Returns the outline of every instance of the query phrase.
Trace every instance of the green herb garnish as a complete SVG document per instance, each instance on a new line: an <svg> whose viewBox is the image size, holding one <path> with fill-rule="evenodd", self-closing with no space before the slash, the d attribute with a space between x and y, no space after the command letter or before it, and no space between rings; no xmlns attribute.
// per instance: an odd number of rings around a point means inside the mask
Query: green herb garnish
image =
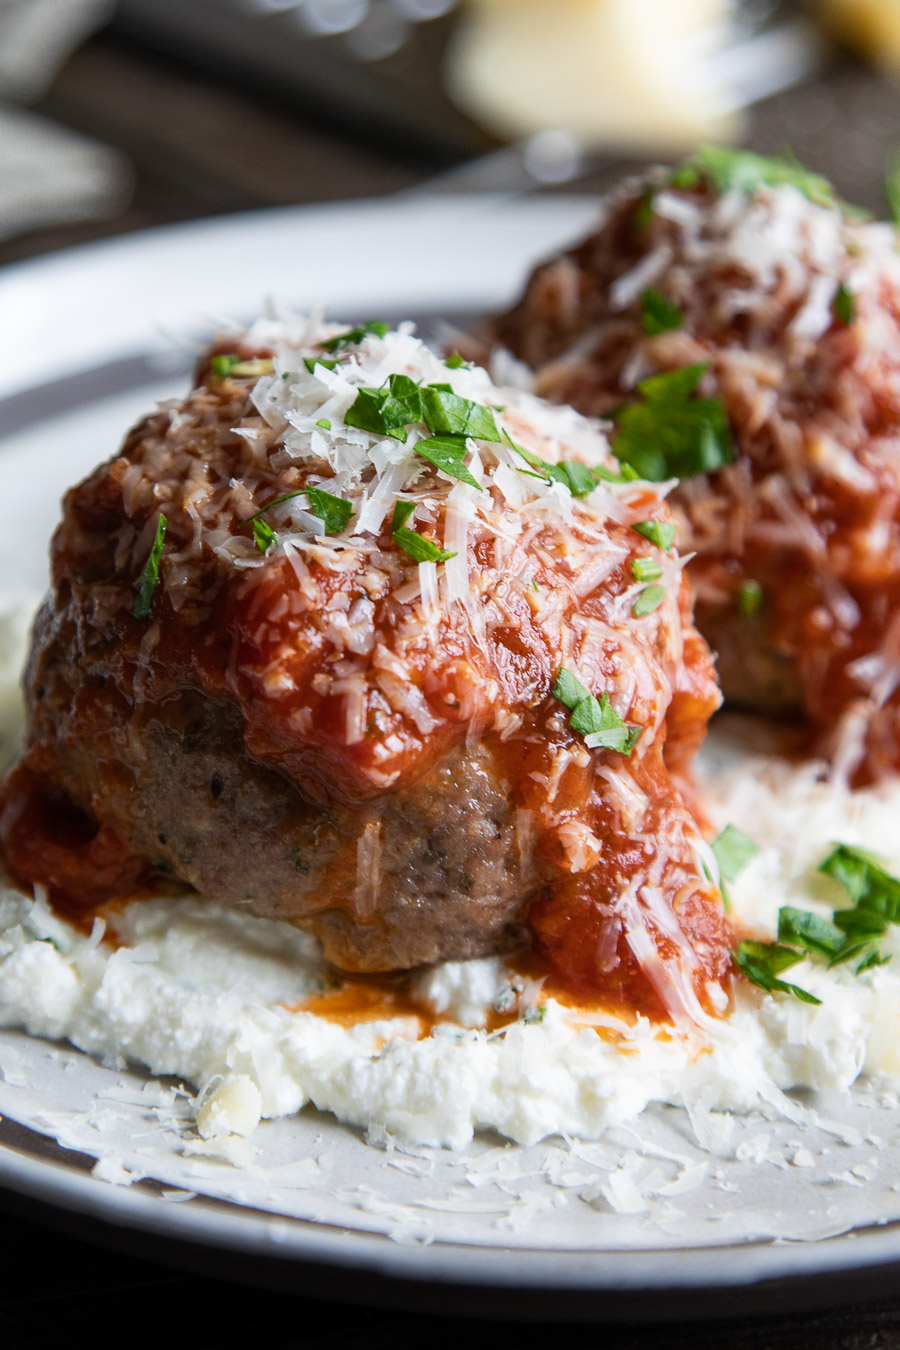
<svg viewBox="0 0 900 1350"><path fill-rule="evenodd" d="M670 551L675 541L676 527L674 523L655 520L648 520L635 523L630 527L635 531L666 552Z"/></svg>
<svg viewBox="0 0 900 1350"><path fill-rule="evenodd" d="M149 617L153 598L159 581L159 566L167 524L167 517L160 512L154 539L149 556L135 587L133 607L131 613L135 619L143 620Z"/></svg>
<svg viewBox="0 0 900 1350"><path fill-rule="evenodd" d="M271 509L306 492L307 488L300 488L291 491L280 496L261 508L255 513L242 522L243 525L250 524L258 520L267 512Z"/></svg>
<svg viewBox="0 0 900 1350"><path fill-rule="evenodd" d="M808 956L824 959L830 968L856 959L856 975L884 963L891 958L881 955L880 944L890 925L900 922L900 881L888 874L878 859L860 848L839 844L834 847L817 869L841 885L853 903L850 908L833 910L830 920L793 906L783 906L779 911L777 944L741 943L736 958L738 965L753 982L770 991L785 992L780 984L772 982L777 971ZM744 948L753 950L742 959L741 953ZM801 997L793 985L787 991ZM807 995L806 1002L820 1002Z"/></svg>
<svg viewBox="0 0 900 1350"><path fill-rule="evenodd" d="M498 443L501 439L493 414L489 408L453 393L451 389L436 385L422 387L421 396L424 420L429 431L435 436L448 435L473 438Z"/></svg>
<svg viewBox="0 0 900 1350"><path fill-rule="evenodd" d="M642 232L651 224L655 214L654 201L654 191L648 188L643 191L639 197L633 218L634 229L638 232Z"/></svg>
<svg viewBox="0 0 900 1350"><path fill-rule="evenodd" d="M306 369L309 373L314 374L316 366L321 366L332 372L338 365L339 361L323 358L303 358L303 362Z"/></svg>
<svg viewBox="0 0 900 1350"><path fill-rule="evenodd" d="M325 430L331 430L332 425L330 420L326 418L321 418L316 421L316 426Z"/></svg>
<svg viewBox="0 0 900 1350"><path fill-rule="evenodd" d="M347 346L359 344L367 334L373 334L382 339L390 330L390 324L382 321L374 321L352 328L318 344L324 351L335 352L342 350Z"/></svg>
<svg viewBox="0 0 900 1350"><path fill-rule="evenodd" d="M855 905L883 916L887 922L896 923L900 920L900 881L885 871L879 859L866 851L850 845L837 844L820 866L819 871L839 882Z"/></svg>
<svg viewBox="0 0 900 1350"><path fill-rule="evenodd" d="M626 724L611 705L606 691L598 701L569 670L561 668L551 689L550 694L570 710L569 725L577 733L583 735L589 748L607 748L629 756L643 732L643 728Z"/></svg>
<svg viewBox="0 0 900 1350"><path fill-rule="evenodd" d="M746 617L751 617L759 612L762 607L764 596L763 588L759 582L750 578L742 581L738 591L737 599L739 612Z"/></svg>
<svg viewBox="0 0 900 1350"><path fill-rule="evenodd" d="M432 436L415 447L425 458L432 459L427 449L432 448L448 462L431 461L451 472L449 465L458 469L453 476L479 486L461 463L467 437L494 442L501 440L492 411L487 407L454 394L449 385L436 384L423 386L406 375L389 376L386 388L361 388L345 417L346 424L380 435L387 435L405 442L409 426L424 422Z"/></svg>
<svg viewBox="0 0 900 1350"><path fill-rule="evenodd" d="M778 974L803 959L803 954L781 945L745 940L740 942L734 956L736 964L747 979L767 992L787 993L808 1004L819 1005L822 1001L799 986L778 979Z"/></svg>
<svg viewBox="0 0 900 1350"><path fill-rule="evenodd" d="M385 388L360 388L353 403L344 416L345 424L365 430L377 435L388 436L404 442L407 437L407 426L424 420L420 384L406 375L390 375Z"/></svg>
<svg viewBox="0 0 900 1350"><path fill-rule="evenodd" d="M680 329L684 323L684 316L677 306L670 303L659 289L647 288L640 297L642 316L642 324L644 333L649 336L655 336L665 332Z"/></svg>
<svg viewBox="0 0 900 1350"><path fill-rule="evenodd" d="M241 359L239 355L233 353L231 354L216 354L210 358L210 367L213 373L218 377L223 379L228 377L234 367L240 363Z"/></svg>
<svg viewBox="0 0 900 1350"><path fill-rule="evenodd" d="M841 323L848 326L854 322L856 315L856 297L842 281L838 287L833 303L833 308L835 316Z"/></svg>
<svg viewBox="0 0 900 1350"><path fill-rule="evenodd" d="M326 491L319 487L306 487L310 512L325 523L325 534L330 535L342 533L354 512L351 503Z"/></svg>
<svg viewBox="0 0 900 1350"><path fill-rule="evenodd" d="M274 366L272 358L253 358L244 360L236 354L217 354L210 359L210 365L212 372L220 378L237 377L256 377L272 373Z"/></svg>
<svg viewBox="0 0 900 1350"><path fill-rule="evenodd" d="M656 611L666 598L667 592L666 586L652 585L645 588L639 593L632 606L632 612L635 617L644 617Z"/></svg>
<svg viewBox="0 0 900 1350"><path fill-rule="evenodd" d="M552 464L516 443L504 433L505 442L530 465L533 471L532 476L540 478L548 482L558 482L564 485L575 498L582 498L588 495L600 481L609 481L620 482L626 481L624 473L618 475L603 467L591 467L577 460L565 460ZM519 472L528 473L528 470L519 469Z"/></svg>
<svg viewBox="0 0 900 1350"><path fill-rule="evenodd" d="M276 537L266 522L261 521L261 517L276 506L305 494L308 499L310 513L324 521L326 534L336 534L342 532L353 513L352 504L320 488L306 486L284 494L270 502L242 523L253 525L257 544L265 553L266 549L260 542L261 538L267 540L266 548Z"/></svg>
<svg viewBox="0 0 900 1350"><path fill-rule="evenodd" d="M663 569L659 563L650 557L639 557L631 561L630 569L635 581L653 581L660 577Z"/></svg>
<svg viewBox="0 0 900 1350"><path fill-rule="evenodd" d="M882 963L877 946L890 925L900 923L900 881L890 875L881 865L880 860L863 850L847 845L837 845L819 867L819 871L839 882L853 903L850 909L836 910L833 914L833 922L845 935L844 945L832 959L832 965L861 956L857 971Z"/></svg>
<svg viewBox="0 0 900 1350"><path fill-rule="evenodd" d="M441 562L456 556L455 552L444 550L407 527L405 523L415 510L415 503L398 500L395 504L391 528L391 539L406 553L417 562Z"/></svg>
<svg viewBox="0 0 900 1350"><path fill-rule="evenodd" d="M717 862L721 876L727 881L734 882L759 851L758 846L745 834L736 827L729 823L711 843L711 848Z"/></svg>
<svg viewBox="0 0 900 1350"><path fill-rule="evenodd" d="M444 364L450 369L468 368L472 364L465 360L459 352L452 352L445 360Z"/></svg>
<svg viewBox="0 0 900 1350"><path fill-rule="evenodd" d="M277 544L277 536L269 524L261 518L252 518L252 524L255 542L259 550L265 555L269 549Z"/></svg>
<svg viewBox="0 0 900 1350"><path fill-rule="evenodd" d="M612 414L617 429L612 449L618 459L631 465L643 479L656 482L675 477L681 479L716 471L733 459L732 437L723 403L719 398L692 397L709 364L701 363L647 378L637 386L645 402L626 405Z"/></svg>
<svg viewBox="0 0 900 1350"><path fill-rule="evenodd" d="M577 677L565 668L561 668L551 689L551 695L571 710L575 709L579 703L589 698L590 693Z"/></svg>
<svg viewBox="0 0 900 1350"><path fill-rule="evenodd" d="M684 168L694 172L721 193L731 190L740 190L750 195L762 186L791 185L814 203L825 206L837 205L832 185L827 179L808 170L789 153L781 156L765 156L743 149L710 145L701 146ZM674 186L694 186L686 182L675 183L673 178Z"/></svg>
<svg viewBox="0 0 900 1350"><path fill-rule="evenodd" d="M435 436L416 442L414 448L415 452L452 477L458 480L480 489L480 485L462 461L466 452L466 439L449 436Z"/></svg>
<svg viewBox="0 0 900 1350"><path fill-rule="evenodd" d="M790 906L780 907L778 918L778 940L808 953L822 957L830 963L834 963L845 944L845 935L836 924L811 912Z"/></svg>

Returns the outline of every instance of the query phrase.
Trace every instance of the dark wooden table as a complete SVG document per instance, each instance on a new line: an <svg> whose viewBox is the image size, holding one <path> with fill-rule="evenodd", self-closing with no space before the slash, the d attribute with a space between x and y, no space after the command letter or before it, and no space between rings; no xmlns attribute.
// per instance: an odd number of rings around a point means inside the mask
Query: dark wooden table
<svg viewBox="0 0 900 1350"><path fill-rule="evenodd" d="M319 1350L361 1346L444 1345L461 1336L472 1350L494 1350L499 1342L529 1349L553 1342L621 1350L765 1350L797 1346L809 1350L869 1350L900 1346L900 1300L786 1316L636 1327L527 1325L359 1309L348 1303L321 1302L173 1269L162 1249L150 1261L60 1233L32 1218L6 1215L0 1228L0 1346L2 1350L75 1343L79 1336L101 1346L176 1343L200 1347L241 1345L248 1336L261 1343L274 1339ZM135 168L136 188L127 210L107 221L37 231L0 243L0 265L108 235L195 217L268 206L385 194L416 185L448 165L446 153L416 153L339 129L296 105L278 102L109 34L94 39L71 58L38 108L47 116L122 148ZM895 132L900 141L900 98L895 90L850 67L822 85L766 105L756 116L752 142L767 150L790 138L799 154L832 174L842 191L878 210L881 206L876 159ZM868 163L849 153L834 130L836 119L846 137L869 128ZM703 1318L702 1298L694 1314Z"/></svg>

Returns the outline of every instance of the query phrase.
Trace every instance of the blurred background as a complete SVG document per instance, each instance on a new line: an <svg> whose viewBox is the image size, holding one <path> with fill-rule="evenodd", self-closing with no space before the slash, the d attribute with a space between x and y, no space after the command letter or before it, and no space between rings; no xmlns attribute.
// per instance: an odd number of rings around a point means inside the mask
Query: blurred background
<svg viewBox="0 0 900 1350"><path fill-rule="evenodd" d="M772 153L787 144L804 161L828 175L846 198L883 213L882 163L900 142L900 0L189 0L0 0L0 263L132 228L256 207L380 195L408 189L597 190L634 162L672 158L705 139L727 140Z"/></svg>

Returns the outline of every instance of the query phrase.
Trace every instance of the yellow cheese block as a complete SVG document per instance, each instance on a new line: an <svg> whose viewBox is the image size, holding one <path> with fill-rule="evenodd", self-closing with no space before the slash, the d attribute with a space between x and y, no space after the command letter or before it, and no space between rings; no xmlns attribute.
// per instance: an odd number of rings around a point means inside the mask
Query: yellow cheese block
<svg viewBox="0 0 900 1350"><path fill-rule="evenodd" d="M682 151L705 139L730 139L740 133L740 120L729 107L728 90L717 80L714 57L720 37L716 30L732 13L732 0L468 0L468 9L448 53L448 88L461 109L500 137L516 138L551 128L568 130L588 145L664 153Z"/></svg>
<svg viewBox="0 0 900 1350"><path fill-rule="evenodd" d="M900 0L816 0L822 17L835 36L876 65L891 73L900 73Z"/></svg>

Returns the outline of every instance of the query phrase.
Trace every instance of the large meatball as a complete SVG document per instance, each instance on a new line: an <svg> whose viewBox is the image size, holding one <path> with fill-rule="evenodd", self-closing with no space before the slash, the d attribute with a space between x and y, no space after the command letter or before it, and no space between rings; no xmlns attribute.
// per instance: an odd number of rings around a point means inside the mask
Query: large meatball
<svg viewBox="0 0 900 1350"><path fill-rule="evenodd" d="M697 593L697 624L719 654L718 667L726 699L768 711L804 711L816 745L860 782L900 768L900 268L893 226L860 222L834 199L826 182L795 165L738 152L707 150L685 169L626 184L610 201L597 233L535 271L518 306L496 323L492 336L534 367L537 391L593 415L608 415L640 397L639 383L657 373L708 362L699 393L721 400L734 437L734 456L715 473L692 472L675 457L670 472L684 475L670 500L681 522L679 546L697 554L690 571Z"/></svg>
<svg viewBox="0 0 900 1350"><path fill-rule="evenodd" d="M266 322L205 360L199 384L185 401L163 407L132 430L120 452L69 493L53 546L53 588L37 622L26 680L29 720L27 751L5 785L0 836L14 874L82 912L174 877L205 895L311 929L334 964L351 971L382 971L506 950L531 939L566 985L672 1015L699 1015L729 971L728 935L702 839L678 789L718 698L707 649L691 625L690 600L663 499L652 485L619 476L603 436L577 415L492 386L484 371L442 362L406 331L342 330L299 321L292 328Z"/></svg>

